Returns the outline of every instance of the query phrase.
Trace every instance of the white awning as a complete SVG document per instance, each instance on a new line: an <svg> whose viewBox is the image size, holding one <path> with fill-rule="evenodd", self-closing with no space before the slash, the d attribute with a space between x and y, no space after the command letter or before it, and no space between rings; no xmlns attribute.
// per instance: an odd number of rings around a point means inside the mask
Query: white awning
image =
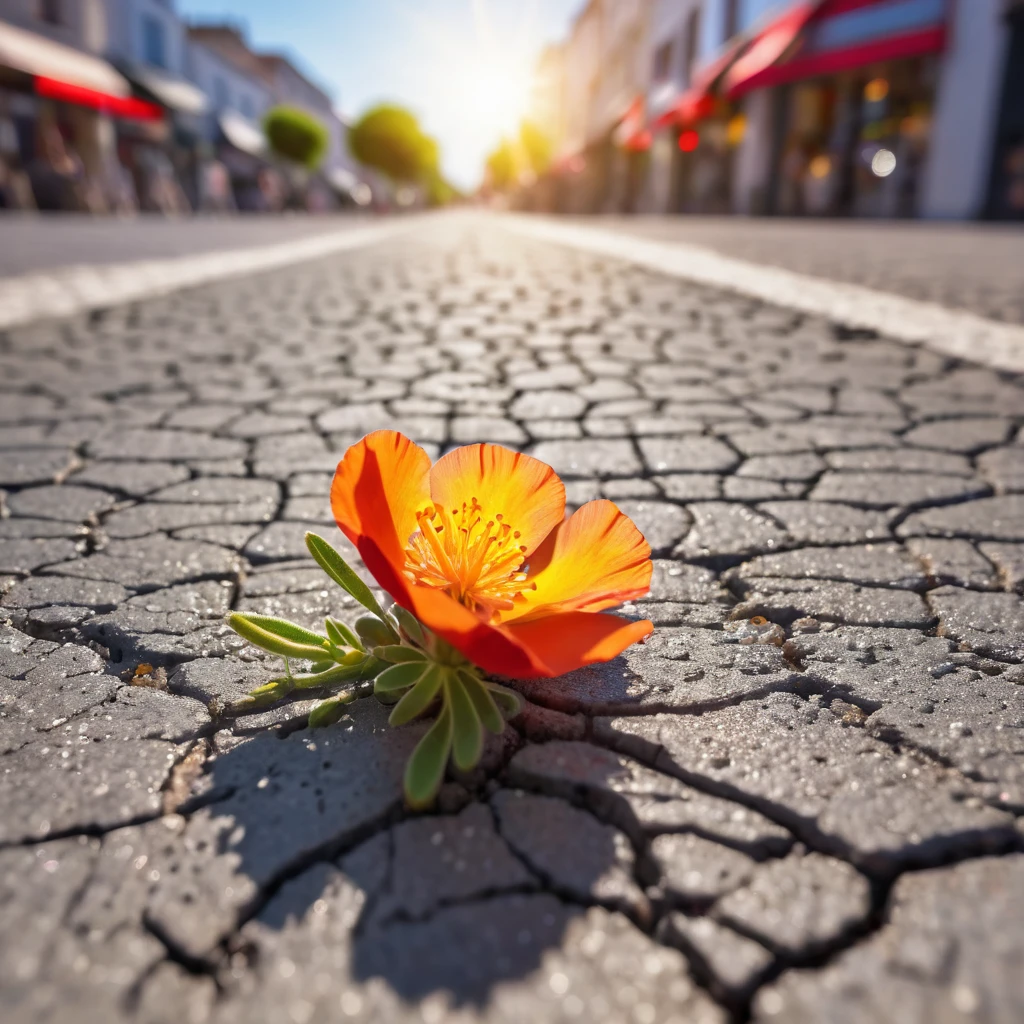
<svg viewBox="0 0 1024 1024"><path fill-rule="evenodd" d="M5 67L29 75L52 79L118 98L125 98L131 95L130 83L106 61L99 58L25 30L0 22L0 67Z"/></svg>
<svg viewBox="0 0 1024 1024"><path fill-rule="evenodd" d="M208 108L207 99L201 90L191 83L180 77L151 67L133 64L124 68L131 79L150 93L164 106L172 110L195 115L203 114Z"/></svg>
<svg viewBox="0 0 1024 1024"><path fill-rule="evenodd" d="M254 156L265 157L267 150L266 141L263 132L255 125L240 114L233 111L226 111L218 117L218 123L227 141L237 149Z"/></svg>

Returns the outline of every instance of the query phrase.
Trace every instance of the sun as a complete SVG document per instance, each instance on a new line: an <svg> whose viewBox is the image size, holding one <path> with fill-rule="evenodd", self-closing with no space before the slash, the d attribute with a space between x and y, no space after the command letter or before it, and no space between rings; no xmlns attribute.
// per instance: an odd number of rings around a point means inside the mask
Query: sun
<svg viewBox="0 0 1024 1024"><path fill-rule="evenodd" d="M467 117L473 124L489 134L497 132L498 134L514 130L527 112L530 98L531 70L528 62L499 62L474 59L467 62L458 77L460 98Z"/></svg>

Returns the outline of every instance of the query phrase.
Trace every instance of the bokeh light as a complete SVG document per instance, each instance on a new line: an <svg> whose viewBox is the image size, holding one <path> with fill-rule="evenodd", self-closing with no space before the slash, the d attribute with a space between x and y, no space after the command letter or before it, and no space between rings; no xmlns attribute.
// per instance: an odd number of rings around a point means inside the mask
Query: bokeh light
<svg viewBox="0 0 1024 1024"><path fill-rule="evenodd" d="M689 153L694 151L698 148L700 140L699 133L694 129L686 129L680 133L678 145L681 151Z"/></svg>
<svg viewBox="0 0 1024 1024"><path fill-rule="evenodd" d="M874 155L871 160L871 170L877 177L884 178L892 174L897 165L897 158L893 152L884 148L880 148Z"/></svg>

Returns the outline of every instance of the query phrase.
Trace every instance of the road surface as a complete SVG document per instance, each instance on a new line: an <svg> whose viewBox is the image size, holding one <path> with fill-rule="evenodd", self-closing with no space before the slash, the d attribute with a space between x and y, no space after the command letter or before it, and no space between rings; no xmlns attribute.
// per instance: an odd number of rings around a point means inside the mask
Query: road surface
<svg viewBox="0 0 1024 1024"><path fill-rule="evenodd" d="M455 216L424 221L398 240L132 304L9 329L0 348L0 573L3 583L0 660L0 1017L11 1024L74 1019L87 1022L600 1021L646 1024L1016 1022L1024 1018L1024 463L1022 379L757 301L509 233L499 222ZM309 733L306 702L231 721L217 711L276 670L223 626L229 608L271 612L310 624L351 610L308 559L301 539L308 528L342 542L330 519L327 488L340 453L368 429L397 427L436 453L454 444L491 440L534 453L563 475L572 505L605 495L634 517L655 550L653 591L626 611L656 621L654 638L609 665L519 687L527 705L472 775L448 778L434 814L407 814L400 804L401 769L423 726L391 730L372 698L331 729Z"/></svg>

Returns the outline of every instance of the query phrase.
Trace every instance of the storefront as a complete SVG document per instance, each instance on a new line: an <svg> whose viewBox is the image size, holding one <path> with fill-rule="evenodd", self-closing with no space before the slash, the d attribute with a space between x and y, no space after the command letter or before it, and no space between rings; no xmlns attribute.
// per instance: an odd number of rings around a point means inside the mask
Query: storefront
<svg viewBox="0 0 1024 1024"><path fill-rule="evenodd" d="M0 23L0 113L14 142L3 156L6 173L24 176L30 181L36 204L45 209L103 212L119 205L121 192L114 126L115 121L153 122L162 119L161 108L132 96L129 82L103 59L5 23Z"/></svg>
<svg viewBox="0 0 1024 1024"><path fill-rule="evenodd" d="M191 83L173 74L150 66L124 62L119 66L141 97L160 106L165 114L160 122L121 122L118 126L118 147L120 162L131 172L142 209L157 212L183 212L200 207L202 167L212 154L206 135L207 100L203 93Z"/></svg>
<svg viewBox="0 0 1024 1024"><path fill-rule="evenodd" d="M645 98L639 95L630 105L613 134L613 141L617 149L611 186L610 212L625 213L636 213L649 169L652 134L646 127L645 116Z"/></svg>
<svg viewBox="0 0 1024 1024"><path fill-rule="evenodd" d="M714 214L729 213L732 208L731 184L733 160L744 126L735 104L722 95L720 87L725 74L748 44L746 37L735 37L711 60L698 69L689 87L651 120L652 173L658 177L649 187L664 212Z"/></svg>
<svg viewBox="0 0 1024 1024"><path fill-rule="evenodd" d="M784 215L844 215L888 217L911 217L919 211L949 13L948 0L828 0L798 5L764 29L724 77L723 92L734 104L757 90L771 89L770 102L762 106L770 122L771 145L764 191L766 212Z"/></svg>
<svg viewBox="0 0 1024 1024"><path fill-rule="evenodd" d="M259 127L235 111L225 111L216 118L217 140L216 152L218 158L207 170L207 195L224 187L219 179L222 172L226 174L226 183L229 193L225 201L238 210L249 212L266 212L283 209L289 192L284 176L274 167L265 136ZM219 201L209 205L219 208Z"/></svg>
<svg viewBox="0 0 1024 1024"><path fill-rule="evenodd" d="M988 217L998 219L1024 220L1024 0L1008 0L1005 11L1006 22L1009 29L1009 38L993 154L991 176L986 213Z"/></svg>

